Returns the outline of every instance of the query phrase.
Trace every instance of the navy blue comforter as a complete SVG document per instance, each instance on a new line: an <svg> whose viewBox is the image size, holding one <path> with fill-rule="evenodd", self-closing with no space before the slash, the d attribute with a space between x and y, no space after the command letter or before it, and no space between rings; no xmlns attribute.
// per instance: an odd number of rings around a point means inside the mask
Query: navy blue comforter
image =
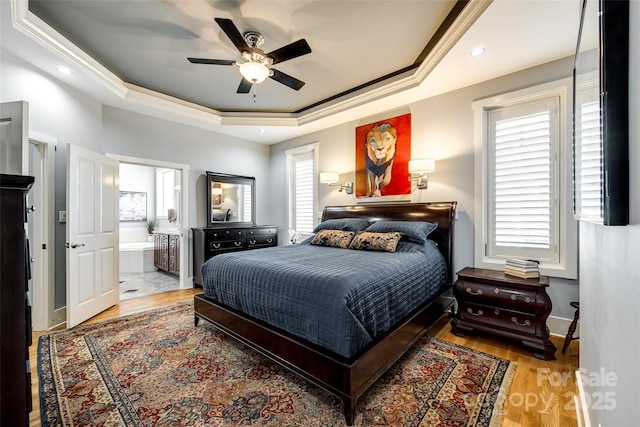
<svg viewBox="0 0 640 427"><path fill-rule="evenodd" d="M276 247L217 255L202 265L203 286L205 296L309 341L344 357L351 357L382 334L435 293L447 282L446 265L442 256L431 240L424 245L402 242L395 253L335 248L305 244Z"/></svg>

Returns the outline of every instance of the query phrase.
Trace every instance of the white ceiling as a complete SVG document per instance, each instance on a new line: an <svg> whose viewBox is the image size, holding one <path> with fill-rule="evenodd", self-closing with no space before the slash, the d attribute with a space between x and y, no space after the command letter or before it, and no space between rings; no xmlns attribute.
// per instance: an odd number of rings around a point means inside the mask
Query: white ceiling
<svg viewBox="0 0 640 427"><path fill-rule="evenodd" d="M168 119L263 143L273 143L397 107L412 102L574 54L579 14L578 0L518 0L470 1L426 56L413 69L340 97L336 95L414 64L456 2L451 0L370 1L156 0L41 0L30 5L24 0L0 1L2 47L37 67L107 105ZM254 86L255 94L236 94L240 77L237 68L231 66L190 64L186 57L238 60L239 52L212 19L216 17L231 18L240 31L259 30L266 39L262 49L269 52L304 37L311 47L312 53L273 66L307 83L299 92L270 79ZM68 77L57 73L56 67L65 63L75 72ZM479 45L486 48L486 54L473 59L468 52Z"/></svg>

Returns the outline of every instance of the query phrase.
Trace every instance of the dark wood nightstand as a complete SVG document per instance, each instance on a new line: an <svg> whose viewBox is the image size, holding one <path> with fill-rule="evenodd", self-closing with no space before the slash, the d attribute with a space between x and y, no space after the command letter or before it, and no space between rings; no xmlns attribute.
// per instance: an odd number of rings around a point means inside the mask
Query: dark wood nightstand
<svg viewBox="0 0 640 427"><path fill-rule="evenodd" d="M546 321L551 311L552 303L545 289L549 286L548 278L544 276L534 279L522 279L499 271L471 268L467 267L457 273L458 279L454 285L454 295L458 304L458 310L451 324L453 333L460 336L475 330L480 330L519 340L526 346L533 350L536 357L545 360L555 360L556 347L549 338L549 332Z"/></svg>

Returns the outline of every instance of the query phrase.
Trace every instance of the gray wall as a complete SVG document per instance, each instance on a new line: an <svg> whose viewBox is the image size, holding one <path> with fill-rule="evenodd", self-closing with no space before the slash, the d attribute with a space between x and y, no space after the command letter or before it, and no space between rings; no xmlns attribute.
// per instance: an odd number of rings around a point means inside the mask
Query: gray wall
<svg viewBox="0 0 640 427"><path fill-rule="evenodd" d="M189 222L190 227L206 226L206 177L202 175L207 171L211 171L256 177L256 214L258 223L270 222L268 185L270 168L269 159L269 146L235 138L205 130L129 112L104 105L103 112L102 151L115 154L190 165L189 200L190 215Z"/></svg>
<svg viewBox="0 0 640 427"><path fill-rule="evenodd" d="M630 6L630 91L629 95L630 143L630 225L623 227L607 227L584 223L580 223L580 317L582 326L580 337L580 367L595 380L585 388L591 400L590 417L592 425L613 426L624 426L637 425L640 418L639 398L640 394L640 341L639 337L640 313L638 306L640 299L640 175L637 168L640 163L640 128L637 120L640 114L640 2L631 1ZM609 375L609 381L600 374Z"/></svg>
<svg viewBox="0 0 640 427"><path fill-rule="evenodd" d="M475 100L571 76L572 72L572 57L561 60L458 90L408 105L403 109L385 112L373 117L368 117L274 145L271 151L271 187L281 188L272 204L272 212L282 230L286 230L285 161L285 150L314 142L319 142L319 171L339 171L343 182L355 180L355 130L357 126L408 112L412 112L412 158L432 157L437 159L435 172L429 174L429 188L425 190L414 190L411 202L447 201L457 200L459 218L455 225L456 231L454 246L454 271L473 265L474 259L474 193L474 119L471 104ZM554 322L555 318L572 319L574 310L569 306L569 302L578 300L578 286L575 280L552 279L549 292L553 305L550 327L554 333L554 325L558 325L556 333L565 335L568 322ZM328 205L346 205L356 203L354 196L338 192L335 188L319 184L319 210Z"/></svg>

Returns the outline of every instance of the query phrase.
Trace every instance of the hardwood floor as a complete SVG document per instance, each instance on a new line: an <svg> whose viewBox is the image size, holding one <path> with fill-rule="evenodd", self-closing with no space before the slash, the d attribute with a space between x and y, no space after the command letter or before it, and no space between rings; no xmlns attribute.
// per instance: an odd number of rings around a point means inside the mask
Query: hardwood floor
<svg viewBox="0 0 640 427"><path fill-rule="evenodd" d="M507 397L502 416L501 427L578 426L572 397L577 393L574 373L578 368L578 342L572 342L564 356L557 350L555 361L544 361L537 359L519 344L490 336L474 335L462 338L454 335L450 332L449 319L445 316L429 331L429 335L519 363ZM88 320L84 324L94 323L169 305L179 302L192 300L194 295L201 293L202 289L189 289L168 292L122 301L117 305ZM30 355L32 374L33 410L30 416L30 426L40 426L40 419L36 355L38 337L43 333L34 333L33 344L30 348ZM554 344L561 350L563 342L562 337L551 337Z"/></svg>

